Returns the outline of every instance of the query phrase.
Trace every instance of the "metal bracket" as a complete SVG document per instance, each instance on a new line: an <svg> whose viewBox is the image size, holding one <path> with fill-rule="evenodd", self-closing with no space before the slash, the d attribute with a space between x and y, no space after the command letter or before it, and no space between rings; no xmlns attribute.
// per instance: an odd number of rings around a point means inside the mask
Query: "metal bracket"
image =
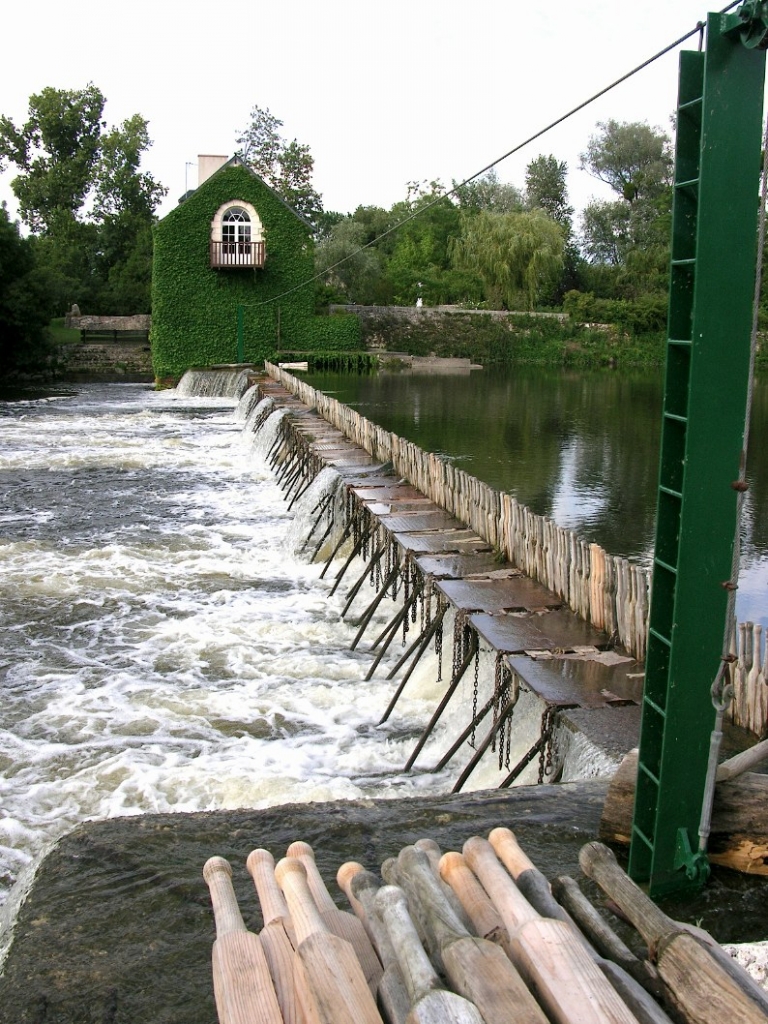
<svg viewBox="0 0 768 1024"><path fill-rule="evenodd" d="M768 0L746 0L735 14L724 15L722 21L722 34L731 38L740 40L746 48L762 50L768 49Z"/></svg>
<svg viewBox="0 0 768 1024"><path fill-rule="evenodd" d="M710 867L707 853L699 850L693 851L688 832L685 828L678 828L674 861L674 870L684 870L687 878L698 885L704 885L710 875Z"/></svg>

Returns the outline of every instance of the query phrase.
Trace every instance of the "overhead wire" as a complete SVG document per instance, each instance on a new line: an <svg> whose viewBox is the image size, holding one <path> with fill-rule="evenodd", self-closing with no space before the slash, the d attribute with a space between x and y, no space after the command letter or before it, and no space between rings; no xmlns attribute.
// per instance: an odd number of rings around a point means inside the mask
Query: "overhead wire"
<svg viewBox="0 0 768 1024"><path fill-rule="evenodd" d="M535 141L664 56L698 33L700 37L698 48L702 46L704 23L699 21L696 26L618 78L513 147L502 155L450 189L443 192L373 238L322 271L277 295L253 304L248 304L249 308L256 308L273 303L326 277L331 272L367 249L376 245L383 239L396 232L463 188L488 172L510 157ZM718 12L722 16L744 1L734 0Z"/></svg>

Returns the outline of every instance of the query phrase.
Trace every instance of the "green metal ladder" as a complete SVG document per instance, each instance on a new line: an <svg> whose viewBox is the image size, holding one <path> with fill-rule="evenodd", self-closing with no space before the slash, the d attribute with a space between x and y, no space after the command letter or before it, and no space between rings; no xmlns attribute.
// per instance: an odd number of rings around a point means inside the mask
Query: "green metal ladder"
<svg viewBox="0 0 768 1024"><path fill-rule="evenodd" d="M638 772L628 872L638 882L648 883L652 895L698 887L708 876L707 854L697 849L714 711L710 690L721 666L737 521L737 482L743 450L748 389L755 266L764 71L763 34L753 18L767 6L751 0L735 15L708 15L706 52L681 52L672 223L671 279L655 547Z"/></svg>

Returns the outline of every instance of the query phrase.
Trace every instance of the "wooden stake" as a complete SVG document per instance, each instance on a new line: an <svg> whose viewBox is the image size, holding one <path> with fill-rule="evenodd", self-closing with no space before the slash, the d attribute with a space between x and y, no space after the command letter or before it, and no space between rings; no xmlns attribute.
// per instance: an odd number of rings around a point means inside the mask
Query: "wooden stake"
<svg viewBox="0 0 768 1024"><path fill-rule="evenodd" d="M285 858L276 865L276 878L285 895L296 930L298 944L294 966L294 976L299 1004L309 1024L383 1024L359 962L351 945L328 931L316 907L308 886L304 865L296 858Z"/></svg>
<svg viewBox="0 0 768 1024"><path fill-rule="evenodd" d="M620 868L612 851L601 843L590 843L582 848L579 859L583 871L599 885L638 929L649 947L660 973L677 1008L691 1024L710 1024L714 1021L727 1021L731 1024L764 1024L768 1018L768 996L733 959L716 956L712 948L665 915Z"/></svg>
<svg viewBox="0 0 768 1024"><path fill-rule="evenodd" d="M316 906L328 930L351 944L360 963L371 991L375 994L383 972L383 968L361 923L356 917L337 908L324 883L315 863L314 853L310 845L301 841L290 844L287 851L287 857L299 860L305 869L308 885Z"/></svg>
<svg viewBox="0 0 768 1024"><path fill-rule="evenodd" d="M202 871L210 892L216 924L217 937L213 945L212 960L214 993L220 1024L281 1024L282 1016L270 975L268 964L259 937L245 929L231 882L231 866L223 857L213 857L208 860Z"/></svg>
<svg viewBox="0 0 768 1024"><path fill-rule="evenodd" d="M385 886L377 893L376 904L382 915L397 955L411 1003L411 1009L407 1018L407 1024L485 1024L475 1005L460 996L440 988L437 975L421 945L415 928L409 916L404 894L397 887Z"/></svg>

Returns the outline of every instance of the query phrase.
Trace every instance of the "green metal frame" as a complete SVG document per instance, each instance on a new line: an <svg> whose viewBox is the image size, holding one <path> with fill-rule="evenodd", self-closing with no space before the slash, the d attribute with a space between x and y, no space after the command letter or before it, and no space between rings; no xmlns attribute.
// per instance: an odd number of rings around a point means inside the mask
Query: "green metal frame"
<svg viewBox="0 0 768 1024"><path fill-rule="evenodd" d="M755 270L765 53L741 35L754 26L752 3L749 15L708 15L706 53L681 53L673 209L671 279L654 564L637 785L628 872L638 882L648 882L651 895L701 886L709 873L706 854L697 851L710 741L715 715L710 691L721 664L737 522L737 481L744 446Z"/></svg>

